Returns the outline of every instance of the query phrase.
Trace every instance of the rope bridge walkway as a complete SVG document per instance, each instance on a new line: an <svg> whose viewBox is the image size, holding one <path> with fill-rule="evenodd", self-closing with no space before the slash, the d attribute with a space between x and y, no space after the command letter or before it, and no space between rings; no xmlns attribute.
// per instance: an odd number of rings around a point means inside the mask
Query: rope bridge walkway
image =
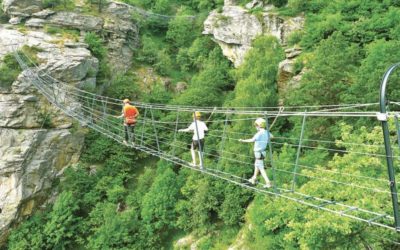
<svg viewBox="0 0 400 250"><path fill-rule="evenodd" d="M315 118L338 119L348 119L353 122L357 119L369 119L376 123L376 112L366 111L378 103L317 106L279 107L224 107L218 108L169 105L132 102L142 112L136 125L135 143L130 143L128 146L172 163L255 192L278 197L369 224L396 230L394 215L389 215L392 208L390 197L393 193L389 189L389 182L384 173L386 155L382 144L353 143L324 140L303 139L307 120ZM121 144L124 142L124 127L115 116L121 114L121 100L95 94L59 81L37 67L30 67L32 64L26 56L16 50L15 57L23 71L23 77L30 81L49 102L72 118ZM228 151L226 143L234 143L240 138L250 138L253 134L245 131L234 131L231 126L236 123L244 124L248 127L257 117L263 117L267 119L267 130L278 119L294 119L301 124L300 138L274 137L269 146L266 163L272 167L268 170L272 175L273 187L269 189L261 188L260 183L252 185L237 171L245 168L253 172L253 158L249 152ZM301 164L301 157L305 151L319 151L338 156L354 155L362 157L377 159L377 168L372 170L381 173L380 178L362 174L361 170L348 173L345 168L334 170L334 166L322 167ZM193 111L199 111L209 116L210 131L206 136L207 144L204 154L204 169L189 164L187 153L190 140L177 133L178 129L185 127L190 123ZM386 203L377 205L365 204L363 197L358 200L353 196L334 199L335 194L318 194L318 190L307 190L298 183L305 180L313 180L333 188L331 192L340 192L341 187L346 187L373 200L378 197ZM283 161L273 155L273 151L280 150L286 147L295 152L293 163L288 159ZM398 156L393 159L399 161Z"/></svg>

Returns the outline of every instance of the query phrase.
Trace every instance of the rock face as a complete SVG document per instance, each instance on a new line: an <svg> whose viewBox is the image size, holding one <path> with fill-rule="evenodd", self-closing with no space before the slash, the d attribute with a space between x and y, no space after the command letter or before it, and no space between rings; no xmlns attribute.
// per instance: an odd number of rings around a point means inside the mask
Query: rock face
<svg viewBox="0 0 400 250"><path fill-rule="evenodd" d="M40 11L42 7L42 1L40 0L3 0L3 8L6 13L12 16L25 16L23 17L29 16L34 13Z"/></svg>
<svg viewBox="0 0 400 250"><path fill-rule="evenodd" d="M301 54L301 49L297 48L289 48L285 50L286 55L286 59L279 63L278 82L278 87L279 93L283 93L287 89L289 85L293 87L298 84L299 80L301 79L301 75L298 75L301 72L296 72L295 64L296 62L297 56ZM297 75L298 76L294 79L292 78Z"/></svg>
<svg viewBox="0 0 400 250"><path fill-rule="evenodd" d="M225 56L234 63L236 67L242 63L246 53L251 47L251 43L258 35L262 34L262 25L255 16L248 13L248 11L238 6L224 6L222 14L213 10L204 23L204 29L203 34L209 34L213 35L214 39L221 47Z"/></svg>
<svg viewBox="0 0 400 250"><path fill-rule="evenodd" d="M111 2L107 7L104 12L108 16L105 20L103 29L108 32L106 38L108 42L107 46L108 50L110 65L115 65L115 67L121 69L125 70L131 66L133 56L133 49L139 47L139 31L137 26L132 20L132 14L137 10L127 7L127 5L121 3Z"/></svg>
<svg viewBox="0 0 400 250"><path fill-rule="evenodd" d="M79 14L74 12L67 12L61 11L63 12L58 12L48 17L47 22L49 24L57 26L69 28L82 30L85 31L98 31L102 29L103 25L103 19L99 17L92 16Z"/></svg>
<svg viewBox="0 0 400 250"><path fill-rule="evenodd" d="M131 65L133 57L133 50L139 45L138 28L132 19L132 13L138 10L122 3L112 2L105 3L102 12L97 16L80 13L80 10L74 11L63 11L57 12L47 9L42 9L41 0L27 1L29 0L5 0L3 3L3 8L7 14L11 17L10 24L17 24L26 19L25 25L30 28L40 29L47 25L79 30L84 35L85 32L101 32L102 37L106 40L106 45L109 51L108 56L109 61L112 68L123 71L127 70Z"/></svg>
<svg viewBox="0 0 400 250"><path fill-rule="evenodd" d="M9 88L0 87L0 217L0 246L2 239L11 223L17 220L22 216L31 214L34 209L47 200L49 190L58 172L65 167L77 161L80 154L84 136L80 130L73 133L68 129L72 124L72 120L50 105L47 101L30 83L22 72ZM0 25L0 58L11 51L24 45L32 46L37 49L37 57L41 63L39 67L46 70L53 76L71 84L78 85L92 78L92 74L98 71L98 60L91 55L89 50L76 44L76 46L64 47L54 43L55 38L47 34L37 31L27 31L23 33L15 30L7 29ZM51 121L50 125L44 122Z"/></svg>
<svg viewBox="0 0 400 250"><path fill-rule="evenodd" d="M238 6L227 5L223 7L222 13L218 13L217 11L212 11L204 23L204 29L203 34L207 34L212 35L214 39L221 47L225 56L234 63L235 67L240 66L244 59L244 56L251 47L252 42L258 35L267 34L277 37L282 44L285 45L290 34L294 31L301 29L304 23L304 19L299 17L284 19L275 14L266 7L262 15L253 16L248 10ZM257 1L253 4L257 6Z"/></svg>

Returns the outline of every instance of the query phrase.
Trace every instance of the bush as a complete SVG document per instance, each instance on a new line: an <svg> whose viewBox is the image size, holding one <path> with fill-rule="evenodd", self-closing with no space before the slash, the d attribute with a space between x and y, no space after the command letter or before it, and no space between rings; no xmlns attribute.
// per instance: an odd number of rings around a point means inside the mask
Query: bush
<svg viewBox="0 0 400 250"><path fill-rule="evenodd" d="M2 1L0 1L0 23L8 23L9 19L9 18L4 12L2 6L1 8L2 4Z"/></svg>
<svg viewBox="0 0 400 250"><path fill-rule="evenodd" d="M7 89L9 89L18 76L20 74L21 70L18 63L12 54L6 54L0 64L0 88Z"/></svg>
<svg viewBox="0 0 400 250"><path fill-rule="evenodd" d="M118 74L112 79L111 83L107 88L105 92L106 95L111 97L123 100L121 99L127 98L132 100L136 100L137 99L141 96L140 89L136 82L136 77L132 74L128 73L126 74Z"/></svg>
<svg viewBox="0 0 400 250"><path fill-rule="evenodd" d="M172 69L173 62L169 54L168 54L166 49L163 49L157 53L157 61L154 65L154 67L159 74L164 76L168 74Z"/></svg>
<svg viewBox="0 0 400 250"><path fill-rule="evenodd" d="M182 16L176 16L174 19L169 22L168 30L166 36L167 40L170 41L175 48L187 47L194 39L197 34L196 34L194 25L193 20L186 18L188 17Z"/></svg>
<svg viewBox="0 0 400 250"><path fill-rule="evenodd" d="M38 112L37 122L39 123L42 128L51 128L53 126L52 121L52 116L53 116L50 111L46 110L43 110Z"/></svg>
<svg viewBox="0 0 400 250"><path fill-rule="evenodd" d="M44 8L53 8L62 4L64 8L66 8L70 5L73 5L73 1L71 0L42 0L42 1Z"/></svg>
<svg viewBox="0 0 400 250"><path fill-rule="evenodd" d="M103 42L101 38L94 33L90 32L86 34L84 39L85 43L87 43L89 47L89 49L93 54L96 57L101 60L105 58L107 54L107 50L106 49L103 45Z"/></svg>
<svg viewBox="0 0 400 250"><path fill-rule="evenodd" d="M152 64L156 62L157 60L157 55L159 50L159 46L158 45L151 37L145 35L143 36L142 37L142 49L139 51L138 60L145 63Z"/></svg>
<svg viewBox="0 0 400 250"><path fill-rule="evenodd" d="M270 3L279 8L280 7L281 7L285 6L288 2L288 0L270 0Z"/></svg>
<svg viewBox="0 0 400 250"><path fill-rule="evenodd" d="M46 217L44 213L37 213L37 214L28 219L18 226L19 227L11 231L11 233L8 239L8 249L13 250L18 250L39 249L45 249L45 244L46 238L43 233L44 225L46 221Z"/></svg>
<svg viewBox="0 0 400 250"><path fill-rule="evenodd" d="M293 46L299 43L300 43L301 40L303 36L303 32L301 31L294 31L288 38L288 42L287 40L288 46Z"/></svg>

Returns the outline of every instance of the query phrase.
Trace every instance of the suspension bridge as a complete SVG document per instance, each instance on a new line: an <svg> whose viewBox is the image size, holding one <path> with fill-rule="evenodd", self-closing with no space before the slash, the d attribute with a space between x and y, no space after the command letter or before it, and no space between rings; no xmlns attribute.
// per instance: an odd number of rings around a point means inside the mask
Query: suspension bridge
<svg viewBox="0 0 400 250"><path fill-rule="evenodd" d="M283 108L271 107L200 107L132 102L142 113L136 126L135 143L130 143L128 146L180 166L257 193L273 196L302 204L317 209L380 227L398 230L396 210L392 216L391 210L396 208L390 198L397 197L397 192L394 180L385 178L385 162L388 158L384 145L355 142L341 142L345 149L337 147L337 141L305 139L304 134L307 120L315 118L344 119L362 119L374 122L379 122L376 111L377 103L336 105L288 107ZM99 95L70 85L54 78L34 64L22 52L15 50L15 57L23 71L22 76L32 83L43 96L53 105L82 125L86 126L119 143L124 144L124 129L122 123L115 116L121 113L121 100ZM236 141L241 138L250 138L253 134L249 131L237 131L230 129L234 123L252 124L256 117L264 117L267 121L267 130L278 119L297 119L301 127L299 138L290 138L276 135L269 145L267 162L271 167L269 171L272 175L273 187L269 189L262 188L258 185L252 185L236 169L245 168L253 171L253 157L247 152L229 151L225 145ZM359 171L348 173L345 168L339 169L301 164L301 157L304 150L324 151L329 154L344 156L348 154L377 159L379 164L375 170L383 173L373 177ZM177 133L179 129L190 124L193 111L199 111L209 117L210 130L205 139L213 142L206 146L202 169L190 164L187 157L182 153L188 151L189 142ZM315 180L335 187L332 192L341 187L351 188L356 192L362 192L372 199L384 196L383 203L373 207L350 197L335 199L335 195L323 195L303 188L297 183L299 179ZM295 149L294 162L277 160L273 152L284 147ZM289 180L281 184L279 175ZM221 162L235 167L223 168ZM390 157L394 159L398 161L398 157ZM398 120L396 115L396 125L398 125Z"/></svg>

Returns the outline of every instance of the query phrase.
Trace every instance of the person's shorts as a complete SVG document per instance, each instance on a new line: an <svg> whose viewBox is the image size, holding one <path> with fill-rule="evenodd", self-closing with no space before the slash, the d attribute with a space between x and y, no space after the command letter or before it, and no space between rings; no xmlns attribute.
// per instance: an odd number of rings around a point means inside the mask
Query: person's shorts
<svg viewBox="0 0 400 250"><path fill-rule="evenodd" d="M135 127L136 123L131 123L127 124L129 123L124 123L124 126L131 127Z"/></svg>
<svg viewBox="0 0 400 250"><path fill-rule="evenodd" d="M201 148L201 150L204 151L204 139L200 139L202 140L197 141L199 140L193 140L192 143L191 148L195 150L200 150L200 146Z"/></svg>
<svg viewBox="0 0 400 250"><path fill-rule="evenodd" d="M257 151L255 153L254 151L255 159L255 164L253 165L259 169L264 169L264 160L266 156L266 152L264 151L261 152Z"/></svg>

